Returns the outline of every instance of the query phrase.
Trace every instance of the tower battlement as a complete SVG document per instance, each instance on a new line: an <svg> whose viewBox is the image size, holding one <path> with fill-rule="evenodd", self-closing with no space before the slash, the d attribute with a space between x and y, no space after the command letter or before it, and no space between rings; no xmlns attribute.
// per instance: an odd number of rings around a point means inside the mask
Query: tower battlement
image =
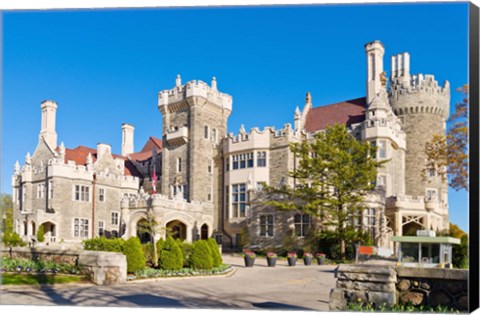
<svg viewBox="0 0 480 315"><path fill-rule="evenodd" d="M217 82L215 77L212 78L211 86L200 80L192 80L183 85L182 86L180 76L177 76L175 87L169 90L163 90L158 93L158 106L161 111L164 107L182 102L192 97L200 97L205 99L209 102L227 110L232 110L232 97L227 94L219 92L217 88Z"/></svg>
<svg viewBox="0 0 480 315"><path fill-rule="evenodd" d="M443 82L445 83L441 87L432 75L427 75L420 74L411 76L407 82L402 78L394 78L391 83L390 87L388 91L389 100L396 115L424 113L437 114L441 116L445 119L449 117L450 89L450 85L448 81Z"/></svg>
<svg viewBox="0 0 480 315"><path fill-rule="evenodd" d="M448 81L444 82L443 86L440 86L434 76L421 74L410 75L410 55L406 52L392 56L391 61L391 74L390 78L391 82L388 91L389 100L396 115L415 114L420 114L425 113L441 115L445 120L449 114L450 92L450 85Z"/></svg>

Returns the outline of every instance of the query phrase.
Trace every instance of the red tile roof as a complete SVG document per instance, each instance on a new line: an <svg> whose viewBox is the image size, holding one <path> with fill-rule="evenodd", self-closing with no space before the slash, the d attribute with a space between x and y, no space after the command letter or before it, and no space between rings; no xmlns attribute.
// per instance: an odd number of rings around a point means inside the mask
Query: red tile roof
<svg viewBox="0 0 480 315"><path fill-rule="evenodd" d="M74 149L70 149L66 148L65 151L65 158L64 160L66 164L70 160L75 162L76 165L86 165L86 161L88 154L91 154L94 163L97 159L97 150L83 146L79 146ZM113 158L120 159L124 160L125 162L124 175L131 176L135 176L139 177L141 176L133 164L124 157L120 155L112 154ZM56 151L58 152L60 149L57 147Z"/></svg>
<svg viewBox="0 0 480 315"><path fill-rule="evenodd" d="M148 160L152 157L153 153L153 149L156 149L157 154L161 153L162 147L162 140L151 136L149 138L140 152L133 153L128 155L129 158L138 162L140 162Z"/></svg>
<svg viewBox="0 0 480 315"><path fill-rule="evenodd" d="M367 106L365 97L341 102L329 105L311 108L307 114L305 125L305 130L308 132L314 132L325 129L327 126L331 126L337 124L343 124L348 126L352 124L359 123L365 120L365 110Z"/></svg>

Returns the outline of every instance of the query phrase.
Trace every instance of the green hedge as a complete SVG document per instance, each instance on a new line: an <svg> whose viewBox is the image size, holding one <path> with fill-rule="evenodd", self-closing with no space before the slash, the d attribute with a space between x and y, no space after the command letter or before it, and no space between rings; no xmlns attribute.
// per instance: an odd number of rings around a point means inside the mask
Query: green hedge
<svg viewBox="0 0 480 315"><path fill-rule="evenodd" d="M91 239L85 240L82 243L85 250L99 251L116 252L123 252L125 245L125 240L120 238L110 239L103 237L99 237Z"/></svg>
<svg viewBox="0 0 480 315"><path fill-rule="evenodd" d="M108 239L104 237L97 237L99 238L90 239L82 242L84 250L101 251L114 252L118 252L122 253L126 255L127 263L127 272L131 273L135 272L144 268L146 263L144 253L140 241L138 237L133 237L126 241L120 238L112 239Z"/></svg>
<svg viewBox="0 0 480 315"><path fill-rule="evenodd" d="M190 257L190 267L194 269L211 269L213 266L213 259L211 251L207 241L204 240L200 240L193 243L192 249Z"/></svg>
<svg viewBox="0 0 480 315"><path fill-rule="evenodd" d="M222 260L221 256L217 242L213 238L209 238L207 241L208 245L209 245L212 256L213 262L213 267L217 267L221 265L222 264Z"/></svg>

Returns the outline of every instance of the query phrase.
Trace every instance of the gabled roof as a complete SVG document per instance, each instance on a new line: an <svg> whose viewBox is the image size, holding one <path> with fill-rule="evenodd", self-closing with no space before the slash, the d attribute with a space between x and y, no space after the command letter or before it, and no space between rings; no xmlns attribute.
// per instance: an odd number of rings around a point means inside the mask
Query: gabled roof
<svg viewBox="0 0 480 315"><path fill-rule="evenodd" d="M155 149L158 155L161 152L162 148L162 140L151 136L149 138L140 152L133 153L128 155L129 158L138 162L140 162L148 160L152 157L153 153L153 149Z"/></svg>
<svg viewBox="0 0 480 315"><path fill-rule="evenodd" d="M367 108L366 97L355 99L309 109L307 115L304 128L307 132L314 132L325 129L327 127L337 124L341 124L349 126L356 123L359 123L365 120L365 109Z"/></svg>
<svg viewBox="0 0 480 315"><path fill-rule="evenodd" d="M79 146L73 149L65 148L65 156L64 161L66 164L69 160L74 161L76 165L86 165L87 161L87 156L91 153L93 163L97 161L97 150L95 149L83 146ZM113 158L117 159L121 159L125 161L124 175L140 177L141 175L137 170L133 164L124 157L120 155L112 154ZM61 149L58 146L56 150L57 152Z"/></svg>

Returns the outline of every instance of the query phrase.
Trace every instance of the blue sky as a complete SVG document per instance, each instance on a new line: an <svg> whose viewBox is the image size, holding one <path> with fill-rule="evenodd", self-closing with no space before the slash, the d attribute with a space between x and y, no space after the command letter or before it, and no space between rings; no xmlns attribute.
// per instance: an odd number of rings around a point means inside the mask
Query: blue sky
<svg viewBox="0 0 480 315"><path fill-rule="evenodd" d="M237 132L242 123L246 128L270 126L282 127L285 122L292 122L296 105L302 108L307 90L312 93L314 107L365 96L366 64L363 45L371 40L380 40L385 46L385 70L390 71L390 55L406 51L411 54L411 73L434 74L439 83L449 79L452 87L452 105L461 99L453 89L467 83L468 58L467 3L439 3L432 4L334 5L218 8L73 10L7 12L3 14L3 66L1 191L10 193L13 165L17 159L23 164L26 152L33 153L38 140L41 100L52 99L58 103L57 120L58 140L70 149L80 145L95 147L98 142L111 143L114 153L120 153L122 122L135 125L135 148L140 149L150 135L161 137L161 115L157 109L157 94L160 90L173 88L177 74L181 74L183 81L200 80L210 83L212 76L216 76L219 90L233 96L233 112L229 120L229 131ZM468 229L468 194L451 192L450 197L450 219L464 229Z"/></svg>

